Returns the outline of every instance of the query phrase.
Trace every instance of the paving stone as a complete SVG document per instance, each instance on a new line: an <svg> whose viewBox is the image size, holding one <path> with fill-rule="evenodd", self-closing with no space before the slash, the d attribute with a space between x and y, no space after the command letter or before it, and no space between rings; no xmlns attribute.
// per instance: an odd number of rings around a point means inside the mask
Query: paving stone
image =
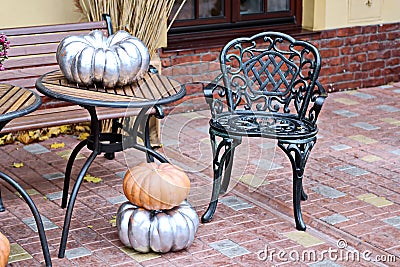
<svg viewBox="0 0 400 267"><path fill-rule="evenodd" d="M396 155L400 155L400 149L395 150L392 151L390 152Z"/></svg>
<svg viewBox="0 0 400 267"><path fill-rule="evenodd" d="M382 85L380 86L379 87L379 88L384 89L389 89L393 88L393 85Z"/></svg>
<svg viewBox="0 0 400 267"><path fill-rule="evenodd" d="M68 259L73 259L85 256L88 256L92 254L92 251L88 249L83 247L78 247L80 248L75 248L68 250L65 251L65 257Z"/></svg>
<svg viewBox="0 0 400 267"><path fill-rule="evenodd" d="M363 157L362 156L361 160L372 163L378 161L382 160L382 158L378 156L374 155L368 155Z"/></svg>
<svg viewBox="0 0 400 267"><path fill-rule="evenodd" d="M238 244L234 242L229 239L225 239L223 240L211 243L208 245L210 246L216 250L219 251L230 248L238 246Z"/></svg>
<svg viewBox="0 0 400 267"><path fill-rule="evenodd" d="M346 194L331 187L323 185L321 185L311 188L314 191L319 194L324 196L325 197L333 199L335 198L339 198L345 196L346 196Z"/></svg>
<svg viewBox="0 0 400 267"><path fill-rule="evenodd" d="M365 93L357 91L348 91L347 93L353 96L363 99L372 99L376 98L375 96Z"/></svg>
<svg viewBox="0 0 400 267"><path fill-rule="evenodd" d="M357 198L365 202L375 206L378 207L383 207L393 205L394 203L385 199L384 197L380 197L376 195L371 193L366 193L368 194L364 194L357 196Z"/></svg>
<svg viewBox="0 0 400 267"><path fill-rule="evenodd" d="M392 118L381 118L381 121L394 125L400 126L400 120L399 120Z"/></svg>
<svg viewBox="0 0 400 267"><path fill-rule="evenodd" d="M46 217L42 215L41 214L42 223L43 221L44 231L58 228L58 226L52 222ZM22 219L22 222L26 224L29 227L35 232L39 232L38 231L34 217L30 217L28 218Z"/></svg>
<svg viewBox="0 0 400 267"><path fill-rule="evenodd" d="M273 170L282 169L283 167L283 166L272 161L265 159L254 159L256 160L251 160L251 163L259 167L264 170Z"/></svg>
<svg viewBox="0 0 400 267"><path fill-rule="evenodd" d="M387 218L389 219L384 219L383 221L388 224L397 227L395 226L400 226L400 216L395 216L397 217Z"/></svg>
<svg viewBox="0 0 400 267"><path fill-rule="evenodd" d="M250 186L250 187L257 188L260 186L265 185L270 183L267 180L267 178L262 179L258 177L251 174L245 174L247 175L242 175L238 180Z"/></svg>
<svg viewBox="0 0 400 267"><path fill-rule="evenodd" d="M393 90L393 92L398 93L400 93L400 89L397 89Z"/></svg>
<svg viewBox="0 0 400 267"><path fill-rule="evenodd" d="M310 264L310 267L341 267L343 266L339 264L330 260L325 260L315 263Z"/></svg>
<svg viewBox="0 0 400 267"><path fill-rule="evenodd" d="M396 112L400 111L400 109L393 106L387 105L380 105L378 106L377 107L377 108L386 112Z"/></svg>
<svg viewBox="0 0 400 267"><path fill-rule="evenodd" d="M307 232L299 231L292 231L294 232L290 232L284 233L284 237L285 236L291 240L296 242L301 245L305 247L310 247L318 245L324 244L325 242L318 238L312 235Z"/></svg>
<svg viewBox="0 0 400 267"><path fill-rule="evenodd" d="M224 239L226 240L223 240L211 243L209 245L216 250L225 255L228 257L232 258L243 255L251 253L250 251L236 243L228 239Z"/></svg>
<svg viewBox="0 0 400 267"><path fill-rule="evenodd" d="M334 225L338 223L344 222L349 220L348 218L340 214L335 214L328 216L327 216L320 219L332 225Z"/></svg>
<svg viewBox="0 0 400 267"><path fill-rule="evenodd" d="M56 173L44 174L43 177L47 180L53 180L58 179L65 178L65 174L61 172L54 172Z"/></svg>
<svg viewBox="0 0 400 267"><path fill-rule="evenodd" d="M343 144L338 144L340 145L336 145L330 146L330 147L335 150L338 151L346 150L351 148L353 147Z"/></svg>
<svg viewBox="0 0 400 267"><path fill-rule="evenodd" d="M337 110L333 111L334 113L348 118L355 117L359 116L359 114L348 110L343 110L343 109L341 110Z"/></svg>
<svg viewBox="0 0 400 267"><path fill-rule="evenodd" d="M339 166L335 168L341 171L343 171L351 175L356 176L361 176L367 174L371 173L370 172L360 168L359 168L355 166L347 165L345 166Z"/></svg>
<svg viewBox="0 0 400 267"><path fill-rule="evenodd" d="M277 146L276 141L272 141L271 139L263 138L261 142L256 145L263 149L276 149Z"/></svg>
<svg viewBox="0 0 400 267"><path fill-rule="evenodd" d="M378 141L372 138L366 137L368 136L360 135L352 135L354 136L349 136L347 137L358 142L365 144L373 144L378 142Z"/></svg>
<svg viewBox="0 0 400 267"><path fill-rule="evenodd" d="M72 149L68 149L70 150L65 150L56 152L57 155L65 159L66 160L68 160L72 152ZM85 158L83 154L79 153L78 154L76 157L76 159L83 159Z"/></svg>
<svg viewBox="0 0 400 267"><path fill-rule="evenodd" d="M11 244L10 245L10 252L8 260L8 264L14 263L15 262L22 261L27 259L31 259L32 257L29 253L22 248L19 244L15 243Z"/></svg>
<svg viewBox="0 0 400 267"><path fill-rule="evenodd" d="M159 258L162 256L158 254L153 252L145 253L140 253L131 248L125 247L121 247L120 250L138 262L142 262L153 259Z"/></svg>
<svg viewBox="0 0 400 267"><path fill-rule="evenodd" d="M241 246L235 246L237 247L233 247L226 249L220 251L221 253L230 258L232 258L248 254L252 253L245 248Z"/></svg>
<svg viewBox="0 0 400 267"><path fill-rule="evenodd" d="M36 143L34 144L26 145L22 148L25 148L23 149L33 154L41 154L50 152L50 150L40 144Z"/></svg>
<svg viewBox="0 0 400 267"><path fill-rule="evenodd" d="M26 192L29 196L40 195L40 193L36 190L32 188L24 190L26 191ZM15 192L15 193L18 197L22 198L21 194L19 192Z"/></svg>
<svg viewBox="0 0 400 267"><path fill-rule="evenodd" d="M119 196L114 197L110 198L106 198L108 199L106 200L112 204L116 204L123 203L127 201L128 201L128 200L125 195L121 195Z"/></svg>
<svg viewBox="0 0 400 267"><path fill-rule="evenodd" d="M232 196L223 198L220 200L219 201L225 205L237 211L254 207L253 205L246 202L239 198L234 196Z"/></svg>
<svg viewBox="0 0 400 267"><path fill-rule="evenodd" d="M356 122L351 124L352 125L359 128L370 131L372 130L376 130L381 128L380 127L372 125L368 123L364 122Z"/></svg>
<svg viewBox="0 0 400 267"><path fill-rule="evenodd" d="M334 101L340 103L347 105L356 105L361 104L357 101L356 101L346 98L335 98Z"/></svg>
<svg viewBox="0 0 400 267"><path fill-rule="evenodd" d="M60 192L50 193L45 195L47 199L51 200L49 201L60 199L62 198L62 193L63 195L62 191L58 191Z"/></svg>
<svg viewBox="0 0 400 267"><path fill-rule="evenodd" d="M122 178L120 179L124 179L124 177L126 173L126 171L120 171L122 172L118 172L116 173L117 177Z"/></svg>

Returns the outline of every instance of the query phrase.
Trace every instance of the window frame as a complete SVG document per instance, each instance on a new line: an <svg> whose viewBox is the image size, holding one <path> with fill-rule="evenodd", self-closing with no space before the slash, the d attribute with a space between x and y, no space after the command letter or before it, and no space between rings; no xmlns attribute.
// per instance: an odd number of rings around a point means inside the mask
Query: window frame
<svg viewBox="0 0 400 267"><path fill-rule="evenodd" d="M196 20L205 23L191 26L193 20L187 21L175 21L168 33L167 47L162 50L166 52L173 51L178 51L196 49L210 48L224 45L228 41L234 38L242 36L249 36L262 31L279 31L294 35L304 33L302 26L302 0L291 0L289 11L282 11L266 13L266 4L267 0L264 0L264 13L240 15L240 8L232 8L231 3L238 0L224 0L226 13L223 18L219 17L215 18L200 19ZM198 11L196 7L197 16L198 18Z"/></svg>

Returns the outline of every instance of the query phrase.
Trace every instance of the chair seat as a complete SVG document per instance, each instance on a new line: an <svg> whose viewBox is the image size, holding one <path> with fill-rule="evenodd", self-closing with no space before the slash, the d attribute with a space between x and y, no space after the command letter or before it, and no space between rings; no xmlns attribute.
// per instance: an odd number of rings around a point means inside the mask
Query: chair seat
<svg viewBox="0 0 400 267"><path fill-rule="evenodd" d="M262 112L252 112L245 111L233 113L227 112L219 114L215 118L210 120L210 126L215 132L224 135L228 134L230 136L242 136L261 137L288 140L309 138L315 136L318 131L317 126L306 120L300 120L296 117L289 114L270 113Z"/></svg>

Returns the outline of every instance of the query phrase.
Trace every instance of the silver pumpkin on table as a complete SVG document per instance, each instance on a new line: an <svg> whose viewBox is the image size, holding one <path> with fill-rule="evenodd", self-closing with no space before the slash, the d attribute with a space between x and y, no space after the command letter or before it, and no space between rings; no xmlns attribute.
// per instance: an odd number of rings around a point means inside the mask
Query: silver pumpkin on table
<svg viewBox="0 0 400 267"><path fill-rule="evenodd" d="M67 79L73 82L86 86L90 86L94 84L99 84L108 88L127 85L140 78L148 71L150 61L150 57L148 49L141 40L122 30L115 33L107 38L101 30L95 30L86 35L69 36L64 38L59 44L57 49L56 58L62 72Z"/></svg>
<svg viewBox="0 0 400 267"><path fill-rule="evenodd" d="M171 251L178 251L189 247L192 243L199 226L199 219L197 213L187 201L183 201L180 205L168 210L148 210L139 207L129 202L123 203L118 209L116 221L119 237L121 241L125 246L130 247L137 251L145 253L151 251L164 253Z"/></svg>

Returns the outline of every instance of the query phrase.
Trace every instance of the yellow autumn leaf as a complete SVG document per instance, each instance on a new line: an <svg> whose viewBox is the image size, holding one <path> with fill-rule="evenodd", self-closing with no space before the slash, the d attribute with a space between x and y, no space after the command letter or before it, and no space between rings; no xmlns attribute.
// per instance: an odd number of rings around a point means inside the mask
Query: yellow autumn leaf
<svg viewBox="0 0 400 267"><path fill-rule="evenodd" d="M52 136L58 136L61 132L60 127L50 127L48 130L48 131L47 135L51 137Z"/></svg>
<svg viewBox="0 0 400 267"><path fill-rule="evenodd" d="M80 134L79 135L77 139L80 140L85 140L91 135L88 133L84 132Z"/></svg>
<svg viewBox="0 0 400 267"><path fill-rule="evenodd" d="M61 142L63 143L54 143L49 146L54 149L63 148L65 147L65 143Z"/></svg>
<svg viewBox="0 0 400 267"><path fill-rule="evenodd" d="M20 134L17 138L17 140L24 144L28 144L34 140L29 136L29 134L27 133L23 133L25 134Z"/></svg>
<svg viewBox="0 0 400 267"><path fill-rule="evenodd" d="M90 132L90 126L84 125L77 125L75 128L76 131L81 132Z"/></svg>
<svg viewBox="0 0 400 267"><path fill-rule="evenodd" d="M94 227L91 225L87 225L87 229L88 228L92 229Z"/></svg>
<svg viewBox="0 0 400 267"><path fill-rule="evenodd" d="M60 127L60 132L64 134L65 133L67 133L71 131L71 126L69 125L63 125L61 126Z"/></svg>
<svg viewBox="0 0 400 267"><path fill-rule="evenodd" d="M101 178L93 176L89 174L86 174L84 178L84 181L89 182L95 183L99 183L104 180L101 179Z"/></svg>
<svg viewBox="0 0 400 267"><path fill-rule="evenodd" d="M48 136L44 135L42 136L41 136L37 139L40 141L48 140L50 138Z"/></svg>
<svg viewBox="0 0 400 267"><path fill-rule="evenodd" d="M12 165L12 167L16 168L20 168L24 166L24 163L20 162L22 163L15 163L15 161Z"/></svg>
<svg viewBox="0 0 400 267"><path fill-rule="evenodd" d="M14 137L12 133L8 133L10 134L6 134L0 138L0 145L8 144L13 142L14 141Z"/></svg>
<svg viewBox="0 0 400 267"><path fill-rule="evenodd" d="M111 220L109 220L109 223L113 226L111 227L116 227L116 216L113 216Z"/></svg>

